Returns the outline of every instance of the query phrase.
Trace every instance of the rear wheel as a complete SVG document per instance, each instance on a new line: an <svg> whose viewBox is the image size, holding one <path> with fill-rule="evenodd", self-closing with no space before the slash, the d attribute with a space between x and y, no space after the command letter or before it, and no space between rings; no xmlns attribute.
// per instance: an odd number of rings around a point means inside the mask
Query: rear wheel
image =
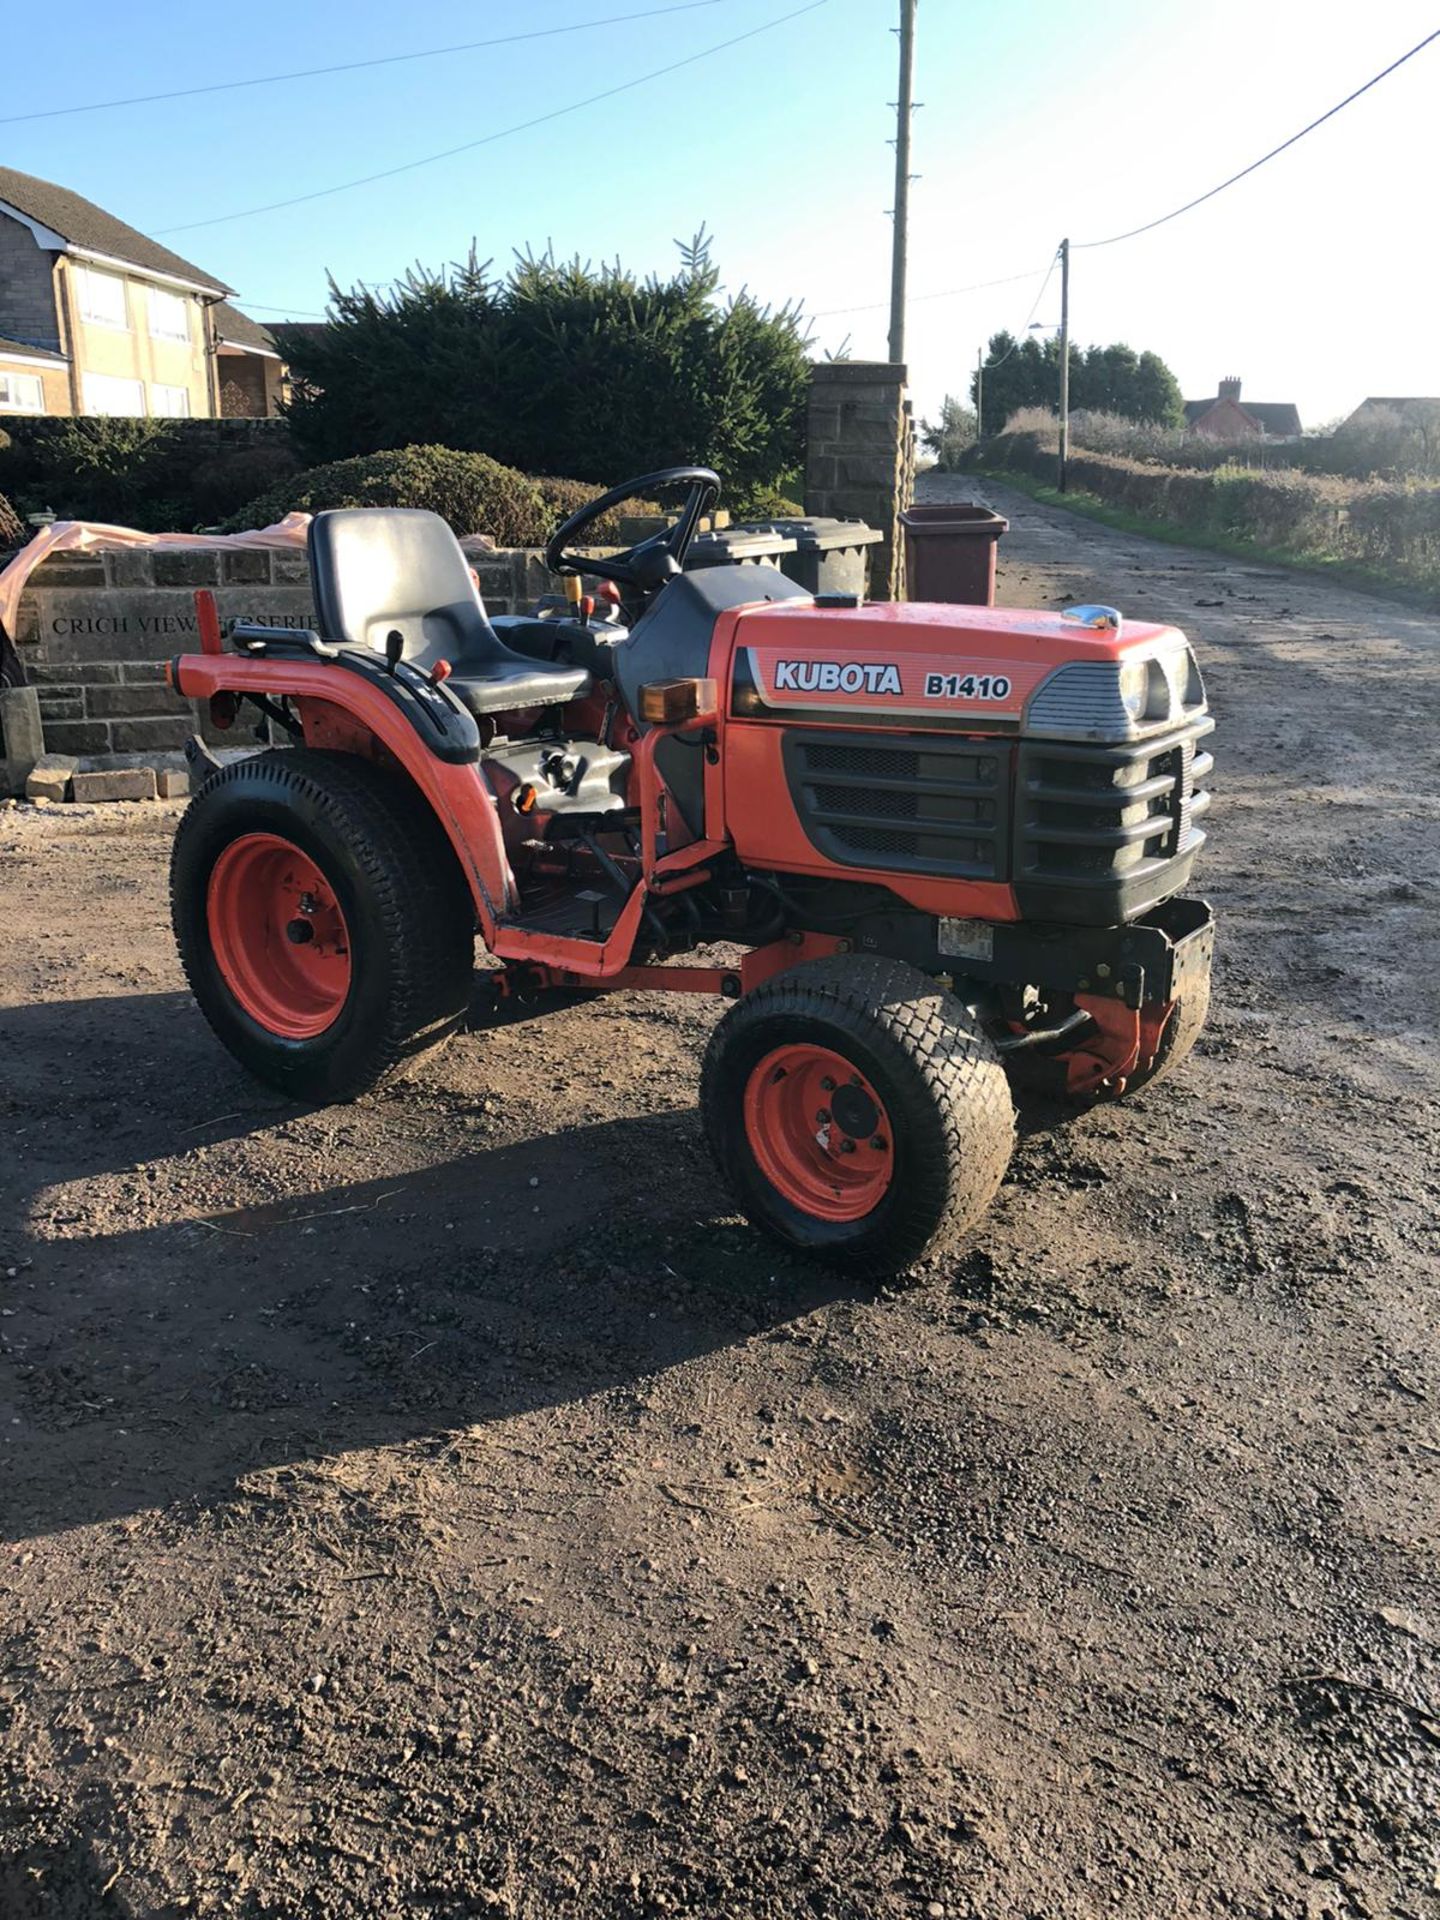
<svg viewBox="0 0 1440 1920"><path fill-rule="evenodd" d="M473 922L468 890L434 816L399 777L349 755L294 749L234 763L206 782L182 818L171 861L172 916L182 964L197 1001L218 1037L247 1069L296 1099L324 1102L352 1099L447 1039L464 1019L473 968Z"/></svg>
<svg viewBox="0 0 1440 1920"><path fill-rule="evenodd" d="M978 1220L999 1187L1013 1144L1013 1114L1006 1076L991 1042L966 1007L915 968L883 959L847 956L802 964L755 989L728 1014L712 1035L702 1073L701 1106L707 1137L723 1175L752 1222L789 1247L867 1275L899 1272L954 1241Z"/></svg>

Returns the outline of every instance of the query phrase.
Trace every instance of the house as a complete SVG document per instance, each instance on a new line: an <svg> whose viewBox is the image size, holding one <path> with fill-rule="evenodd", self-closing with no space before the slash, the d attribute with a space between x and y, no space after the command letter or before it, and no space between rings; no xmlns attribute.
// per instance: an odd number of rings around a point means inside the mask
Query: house
<svg viewBox="0 0 1440 1920"><path fill-rule="evenodd" d="M1341 435L1368 434L1400 428L1419 437L1430 439L1440 436L1440 397L1368 397L1335 430Z"/></svg>
<svg viewBox="0 0 1440 1920"><path fill-rule="evenodd" d="M1234 377L1221 379L1215 399L1184 402L1186 429L1220 441L1252 439L1287 440L1300 438L1303 431L1298 410L1293 403L1241 402L1241 379Z"/></svg>
<svg viewBox="0 0 1440 1920"><path fill-rule="evenodd" d="M138 417L213 417L229 411L267 415L276 412L284 371L269 334L228 303L228 285L67 188L0 166L0 414L119 415Z"/></svg>
<svg viewBox="0 0 1440 1920"><path fill-rule="evenodd" d="M220 411L224 416L267 417L275 415L288 389L287 370L272 333L224 299L210 309L217 360Z"/></svg>

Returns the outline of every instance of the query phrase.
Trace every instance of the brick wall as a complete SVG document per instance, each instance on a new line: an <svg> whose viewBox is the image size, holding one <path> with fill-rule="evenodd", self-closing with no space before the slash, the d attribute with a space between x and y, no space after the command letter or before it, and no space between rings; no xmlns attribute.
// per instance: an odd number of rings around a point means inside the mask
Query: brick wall
<svg viewBox="0 0 1440 1920"><path fill-rule="evenodd" d="M11 217L0 215L0 336L62 352L52 271L52 255L38 247L28 227Z"/></svg>
<svg viewBox="0 0 1440 1920"><path fill-rule="evenodd" d="M223 622L239 618L303 627L314 621L308 566L304 554L294 550L140 550L54 555L32 573L20 605L16 647L28 680L38 691L47 750L87 756L121 753L170 752L181 747L197 721L163 684L163 664L179 652L199 650L192 594L200 586L215 588ZM487 607L493 614L523 611L555 585L536 552L468 549ZM214 426L265 425L261 422L210 422Z"/></svg>
<svg viewBox="0 0 1440 1920"><path fill-rule="evenodd" d="M875 600L904 598L903 548L899 539L898 514L912 498L914 467L914 433L903 364L843 361L817 363L812 369L807 421L805 504L808 514L861 518L884 533L884 541L871 552L870 593Z"/></svg>

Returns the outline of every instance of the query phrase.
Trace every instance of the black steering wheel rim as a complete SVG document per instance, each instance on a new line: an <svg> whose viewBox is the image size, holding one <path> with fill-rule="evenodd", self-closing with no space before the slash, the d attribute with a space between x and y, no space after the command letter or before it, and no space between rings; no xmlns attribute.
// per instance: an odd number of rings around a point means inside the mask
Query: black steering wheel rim
<svg viewBox="0 0 1440 1920"><path fill-rule="evenodd" d="M653 583L633 565L634 556L642 552L667 554L679 571L702 515L720 498L721 482L712 469L695 466L675 466L641 476L614 487L571 514L551 536L544 550L545 565L555 574L590 574L641 590ZM594 558L571 555L568 549L586 528L608 511L634 498L647 498L664 486L688 485L689 492L679 515L668 529L618 554Z"/></svg>

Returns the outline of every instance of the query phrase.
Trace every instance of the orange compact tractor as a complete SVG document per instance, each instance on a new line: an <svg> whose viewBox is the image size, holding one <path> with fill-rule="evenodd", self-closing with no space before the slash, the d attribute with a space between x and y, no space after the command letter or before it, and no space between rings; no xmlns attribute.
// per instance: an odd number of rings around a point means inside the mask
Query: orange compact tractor
<svg viewBox="0 0 1440 1920"><path fill-rule="evenodd" d="M461 548L443 521L425 511L357 510L317 514L309 533L316 630L236 624L225 651L213 601L201 596L202 651L173 661L171 684L226 725L246 703L295 743L212 770L180 823L171 869L175 935L195 998L226 1047L260 1077L302 1101L350 1100L461 1026L472 999L475 932L493 958L492 991L528 999L548 988L701 992L729 999L700 1071L702 1120L724 1179L751 1220L788 1245L870 1273L900 1270L970 1227L995 1195L1013 1143L1012 1081L1050 1078L1056 1091L1083 1098L1136 1090L1185 1058L1206 1016L1212 936L1208 906L1182 894L1203 839L1210 719L1196 662L1181 632L1092 607L1056 614L814 596L767 566L683 567L692 536L720 493L710 470L678 467L617 487L568 519L545 553L568 590L530 615L490 620ZM579 550L601 513L668 488L684 497L667 529L618 554Z"/></svg>

